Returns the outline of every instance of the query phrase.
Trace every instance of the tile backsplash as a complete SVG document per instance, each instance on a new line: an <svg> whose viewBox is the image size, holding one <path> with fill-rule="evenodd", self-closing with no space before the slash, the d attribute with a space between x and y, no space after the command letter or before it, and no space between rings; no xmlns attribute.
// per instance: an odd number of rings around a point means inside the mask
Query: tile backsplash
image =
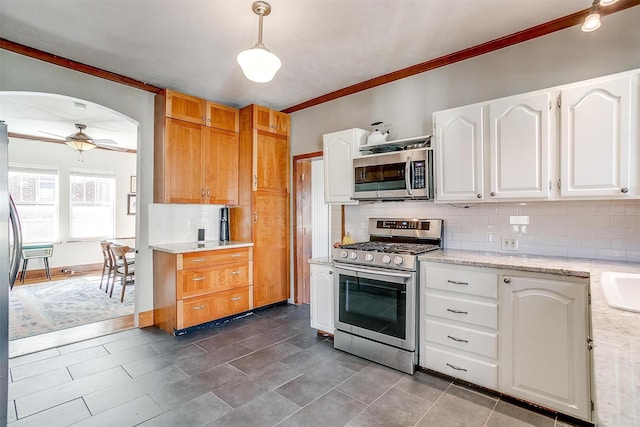
<svg viewBox="0 0 640 427"><path fill-rule="evenodd" d="M160 244L193 242L197 242L197 230L201 228L205 229L205 240L212 241L219 239L219 225L220 209L223 205L196 205L174 204L151 204L149 207L149 245Z"/></svg>
<svg viewBox="0 0 640 427"><path fill-rule="evenodd" d="M356 241L368 240L367 219L371 217L392 217L440 218L445 219L445 247L451 249L463 249L496 252L501 252L501 236L515 236L519 242L519 254L559 256L640 262L640 199L619 201L558 201L548 202L459 204L437 204L430 202L385 202L365 203L355 206L345 206L345 228ZM511 216L528 216L529 224L523 225L511 224Z"/></svg>

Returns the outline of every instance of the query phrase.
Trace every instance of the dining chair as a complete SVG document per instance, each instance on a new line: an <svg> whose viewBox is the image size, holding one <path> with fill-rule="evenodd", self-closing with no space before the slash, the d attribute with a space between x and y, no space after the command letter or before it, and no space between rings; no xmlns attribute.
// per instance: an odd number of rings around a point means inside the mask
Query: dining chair
<svg viewBox="0 0 640 427"><path fill-rule="evenodd" d="M113 272L113 279L109 296L111 298L113 293L116 277L120 277L122 289L121 294L121 303L124 299L125 289L128 284L135 284L135 259L127 259L126 255L131 249L127 246L110 245L110 247L112 256L116 263Z"/></svg>
<svg viewBox="0 0 640 427"><path fill-rule="evenodd" d="M102 289L103 282L106 274L107 279L105 289L105 293L108 292L109 284L113 272L114 264L112 257L110 247L111 243L105 240L100 242L103 256L103 262L102 275L100 284L99 289Z"/></svg>

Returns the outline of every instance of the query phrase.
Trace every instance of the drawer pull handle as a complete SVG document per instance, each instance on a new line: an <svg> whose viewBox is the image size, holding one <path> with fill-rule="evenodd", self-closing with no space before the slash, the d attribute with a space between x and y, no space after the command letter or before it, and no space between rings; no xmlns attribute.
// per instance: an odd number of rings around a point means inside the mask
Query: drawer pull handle
<svg viewBox="0 0 640 427"><path fill-rule="evenodd" d="M195 263L198 262L202 262L206 259L202 258L196 258L198 259L194 259L191 261Z"/></svg>
<svg viewBox="0 0 640 427"><path fill-rule="evenodd" d="M240 274L240 271L235 271L231 272L231 275L236 275Z"/></svg>
<svg viewBox="0 0 640 427"><path fill-rule="evenodd" d="M455 370L467 372L468 370L464 368L458 367L449 363L446 363L446 365Z"/></svg>
<svg viewBox="0 0 640 427"><path fill-rule="evenodd" d="M230 257L239 257L243 255L241 254L234 254L230 255Z"/></svg>
<svg viewBox="0 0 640 427"><path fill-rule="evenodd" d="M195 310L198 310L206 308L206 305L201 305L199 306L195 306L191 309Z"/></svg>
<svg viewBox="0 0 640 427"><path fill-rule="evenodd" d="M241 300L241 297L234 297L230 299L232 301L236 301Z"/></svg>
<svg viewBox="0 0 640 427"><path fill-rule="evenodd" d="M469 283L467 282L462 282L450 280L447 280L447 282L452 284L459 285L469 285Z"/></svg>
<svg viewBox="0 0 640 427"><path fill-rule="evenodd" d="M469 341L467 340L458 338L448 335L447 337L452 340L457 342L468 343Z"/></svg>
<svg viewBox="0 0 640 427"><path fill-rule="evenodd" d="M201 277L197 278L192 278L192 281L201 281L205 279L205 277Z"/></svg>
<svg viewBox="0 0 640 427"><path fill-rule="evenodd" d="M463 311L455 310L447 308L446 310L449 312L457 314L465 314L465 315L469 313L467 311Z"/></svg>

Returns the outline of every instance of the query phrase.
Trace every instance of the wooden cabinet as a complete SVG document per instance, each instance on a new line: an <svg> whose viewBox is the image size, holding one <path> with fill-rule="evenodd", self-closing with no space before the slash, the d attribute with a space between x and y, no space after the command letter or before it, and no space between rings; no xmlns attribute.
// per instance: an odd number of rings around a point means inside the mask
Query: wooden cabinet
<svg viewBox="0 0 640 427"><path fill-rule="evenodd" d="M178 254L172 254L160 251L154 251L154 317L156 326L169 333L189 327L247 311L253 307L251 290L253 281L252 266L252 248L231 248L216 250Z"/></svg>
<svg viewBox="0 0 640 427"><path fill-rule="evenodd" d="M156 95L156 108L154 160L154 201L158 203L209 204L238 204L238 161L239 157L238 122L237 110L190 96L167 90L166 96ZM197 118L198 114L202 114L201 120ZM202 124L208 121L210 126ZM202 104L200 109L196 104Z"/></svg>
<svg viewBox="0 0 640 427"><path fill-rule="evenodd" d="M329 265L310 264L310 327L330 334L334 334L334 309L335 305L334 298L334 284L333 267Z"/></svg>
<svg viewBox="0 0 640 427"><path fill-rule="evenodd" d="M240 110L239 202L238 206L230 210L231 240L253 241L253 272L254 276L253 299L255 308L287 300L289 296L290 287L289 256L289 172L290 154L288 137L277 132L272 128L256 128L255 123L260 120L257 114L264 114L265 107L250 105Z"/></svg>
<svg viewBox="0 0 640 427"><path fill-rule="evenodd" d="M465 107L434 113L433 118L435 141L435 178L436 194L435 198L437 202L452 202L481 201L485 199L484 190L484 155L485 109L480 105Z"/></svg>
<svg viewBox="0 0 640 427"><path fill-rule="evenodd" d="M555 116L551 101L556 99L550 91L527 95L510 97L489 103L489 134L490 158L489 178L490 188L489 197L494 200L507 199L542 199L549 198L555 177L551 175L552 169L551 165L554 143Z"/></svg>
<svg viewBox="0 0 640 427"><path fill-rule="evenodd" d="M489 388L498 389L498 343L497 272L486 269L480 269L431 263L421 263L420 307L422 311L420 315L420 365Z"/></svg>
<svg viewBox="0 0 640 427"><path fill-rule="evenodd" d="M357 204L358 201L353 200L354 192L354 178L353 159L359 156L359 148L366 143L369 132L355 128L323 135L324 184L324 199L325 203L336 204Z"/></svg>
<svg viewBox="0 0 640 427"><path fill-rule="evenodd" d="M563 89L561 95L561 131L560 135L561 157L561 189L560 193L561 197L580 198L604 197L609 198L626 198L639 193L638 187L637 130L637 86L634 93L632 89L632 77L637 85L638 76L626 75L613 78L605 78ZM631 115L632 107L631 100L635 93L635 114ZM634 183L631 179L633 166Z"/></svg>
<svg viewBox="0 0 640 427"><path fill-rule="evenodd" d="M253 104L251 107L252 111L252 127L255 129L277 134L282 135L289 136L290 130L290 119L288 114L283 113L261 106Z"/></svg>
<svg viewBox="0 0 640 427"><path fill-rule="evenodd" d="M500 312L499 361L500 391L585 420L592 420L591 399L591 360L589 339L588 280L557 276L526 274L519 272L503 272L500 276Z"/></svg>

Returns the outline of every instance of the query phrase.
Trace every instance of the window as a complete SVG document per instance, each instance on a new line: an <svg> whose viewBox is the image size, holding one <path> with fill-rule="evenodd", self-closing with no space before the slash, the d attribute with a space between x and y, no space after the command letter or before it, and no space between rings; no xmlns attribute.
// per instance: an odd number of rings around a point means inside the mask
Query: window
<svg viewBox="0 0 640 427"><path fill-rule="evenodd" d="M70 226L72 239L107 238L113 238L115 227L115 204L114 200L115 190L115 172L102 172L70 170Z"/></svg>
<svg viewBox="0 0 640 427"><path fill-rule="evenodd" d="M24 243L49 242L58 242L58 171L54 169L10 165L8 173L9 191L16 205L21 224Z"/></svg>

